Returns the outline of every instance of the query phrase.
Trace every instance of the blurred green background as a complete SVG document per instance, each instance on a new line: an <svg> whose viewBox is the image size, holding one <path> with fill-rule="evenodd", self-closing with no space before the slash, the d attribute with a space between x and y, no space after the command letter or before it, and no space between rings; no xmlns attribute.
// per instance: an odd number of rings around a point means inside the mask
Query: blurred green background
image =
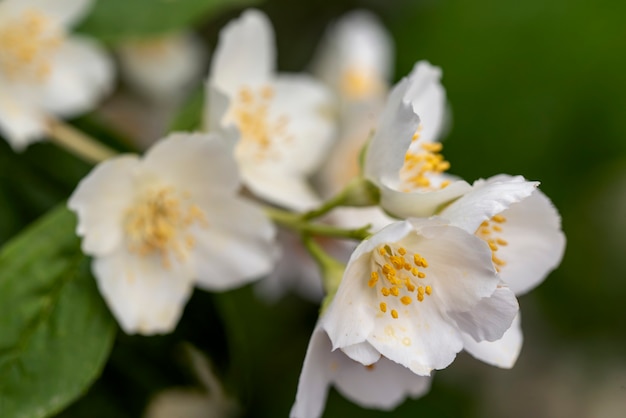
<svg viewBox="0 0 626 418"><path fill-rule="evenodd" d="M501 370L479 363L463 353L450 368L437 373L431 393L421 399L406 402L393 413L364 410L331 391L324 417L365 417L626 417L626 56L624 52L626 1L542 0L511 1L491 0L358 1L268 0L257 5L273 20L277 35L280 70L301 70L306 67L327 24L351 9L366 8L379 15L396 42L396 80L409 72L416 60L425 59L441 67L454 120L444 150L453 172L470 181L500 173L519 174L542 183L541 187L561 212L568 241L563 263L538 289L520 299L526 344L513 370ZM138 417L153 391L194 381L176 362L177 338L185 338L209 353L228 390L241 401L245 417L288 417L308 339L316 319L317 306L291 296L271 306L257 300L249 287L217 296L196 292L175 335L153 338L120 336L103 375L85 397L58 416L63 417ZM14 209L3 209L0 233L3 240L67 195L76 182L47 169L40 161L58 159L76 180L88 168L46 145L37 145L15 159L2 143L2 198L18 202ZM241 11L231 9L197 25L210 46L215 46L219 28ZM9 185L17 177L28 178L27 186ZM91 132L100 128L79 120Z"/></svg>

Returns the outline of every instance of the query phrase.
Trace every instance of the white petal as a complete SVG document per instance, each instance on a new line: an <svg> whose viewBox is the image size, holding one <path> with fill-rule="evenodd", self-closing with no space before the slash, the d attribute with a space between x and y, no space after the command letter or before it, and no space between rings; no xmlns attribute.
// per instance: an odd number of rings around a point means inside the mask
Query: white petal
<svg viewBox="0 0 626 418"><path fill-rule="evenodd" d="M72 116L92 109L96 104L112 87L113 75L113 64L102 48L93 41L82 37L73 36L65 41L56 55L51 65L52 71L40 94L39 102L43 108L55 114L66 117Z"/></svg>
<svg viewBox="0 0 626 418"><path fill-rule="evenodd" d="M347 356L353 360L356 361L362 365L368 366L373 364L377 362L381 358L381 354L373 347L367 342L359 343L341 348L341 351Z"/></svg>
<svg viewBox="0 0 626 418"><path fill-rule="evenodd" d="M193 255L193 259L199 287L209 290L224 290L231 289L260 278L270 272L274 266L277 254L274 242L276 232L274 227L259 207L241 198L235 197L224 197L226 198L210 202L199 202L199 207L206 212L208 227L195 227L192 232L196 242Z"/></svg>
<svg viewBox="0 0 626 418"><path fill-rule="evenodd" d="M270 120L286 119L286 136L288 140L274 145L278 157L266 162L274 166L280 166L285 173L300 173L309 175L318 168L328 151L335 133L334 124L332 117L333 98L327 88L309 76L293 74L280 74L273 85L274 94L270 107Z"/></svg>
<svg viewBox="0 0 626 418"><path fill-rule="evenodd" d="M375 293L368 290L367 281L364 277L369 277L370 273L369 258L367 254L362 257L349 262L339 289L322 320L322 326L328 334L333 344L333 349L345 347L364 342L368 337L374 327L376 311L372 306L376 306L377 297Z"/></svg>
<svg viewBox="0 0 626 418"><path fill-rule="evenodd" d="M182 188L186 192L191 193L194 199L201 199L208 195L216 193L233 195L241 185L236 163L232 154L231 147L225 140L216 134L189 133L173 133L157 143L146 153L143 163L144 168L163 180Z"/></svg>
<svg viewBox="0 0 626 418"><path fill-rule="evenodd" d="M290 413L290 418L317 418L321 417L325 406L329 385L332 383L333 377L338 371L340 358L344 355L339 351L331 352L331 345L326 334L321 327L316 326L310 339L301 373L299 379L295 402Z"/></svg>
<svg viewBox="0 0 626 418"><path fill-rule="evenodd" d="M457 180L442 189L431 191L422 191L404 192L382 185L381 190L381 200L380 204L382 208L391 214L399 218L418 217L424 217L433 215L439 209L448 203L471 190L471 186L463 180Z"/></svg>
<svg viewBox="0 0 626 418"><path fill-rule="evenodd" d="M118 55L120 59L120 69L128 84L140 93L160 102L171 102L183 97L194 83L200 80L201 73L206 55L202 43L193 33L185 31L172 33L162 36L149 38L126 42L118 47Z"/></svg>
<svg viewBox="0 0 626 418"><path fill-rule="evenodd" d="M322 202L306 179L302 176L297 176L269 166L258 167L247 165L241 165L241 171L242 179L245 185L257 196L272 203L300 212L315 208Z"/></svg>
<svg viewBox="0 0 626 418"><path fill-rule="evenodd" d="M82 247L83 251L89 255L102 256L109 254L122 243L124 236L124 218L126 211L133 203L135 190L134 180L139 166L139 159L135 156L127 155L108 160L96 166L80 183L69 199L67 206L78 214L77 234L83 236Z"/></svg>
<svg viewBox="0 0 626 418"><path fill-rule="evenodd" d="M410 370L394 362L383 357L377 362L368 367L344 357L341 362L335 377L335 386L342 395L353 402L365 408L373 408L388 411L394 409L408 397L416 399L427 393L430 388L431 377L417 375Z"/></svg>
<svg viewBox="0 0 626 418"><path fill-rule="evenodd" d="M186 267L177 263L173 259L170 267L164 267L160 258L156 255L141 257L129 253L126 247L122 247L112 254L94 259L92 268L102 295L124 331L129 334L136 333L147 335L170 332L175 328L193 288L192 274Z"/></svg>
<svg viewBox="0 0 626 418"><path fill-rule="evenodd" d="M377 129L368 147L364 165L364 171L365 177L377 184L394 181L398 178L400 170L404 164L406 152L420 123L420 119L414 112L411 104L403 99L409 87L410 79L404 78L392 89L379 121Z"/></svg>
<svg viewBox="0 0 626 418"><path fill-rule="evenodd" d="M326 334L318 325L311 338L300 377L296 399L290 415L291 418L317 418L322 415L329 385L334 384L339 392L349 400L365 408L374 408L384 410L391 410L403 401L406 397L416 398L427 392L430 386L430 378L416 375L409 370L387 359L383 358L369 367L363 365L350 359L339 350L331 351L331 343Z"/></svg>
<svg viewBox="0 0 626 418"><path fill-rule="evenodd" d="M522 347L523 342L523 338L520 315L518 314L515 318L510 328L504 334L501 339L491 342L485 341L477 342L470 336L466 334L463 335L464 349L474 357L488 364L508 369L513 367L518 357Z"/></svg>
<svg viewBox="0 0 626 418"><path fill-rule="evenodd" d="M441 76L441 69L432 65L426 61L419 61L414 67L409 77L411 78L410 88L405 96L411 101L415 113L420 117L421 122L420 141L431 142L439 140L446 121L446 97L445 90L440 82Z"/></svg>
<svg viewBox="0 0 626 418"><path fill-rule="evenodd" d="M502 215L506 218L501 235L509 243L505 246L500 246L497 253L498 257L507 263L501 268L500 276L517 295L523 294L531 290L543 281L548 274L561 263L565 247L565 237L561 229L560 216L548 198L539 190L535 190L531 196L520 202L511 205Z"/></svg>
<svg viewBox="0 0 626 418"><path fill-rule="evenodd" d="M3 90L7 87L3 85L0 79L0 121L0 133L9 143L15 151L21 151L25 149L27 145L36 141L43 139L46 129L45 114L40 111L40 109L31 103L19 101L17 97L11 97Z"/></svg>
<svg viewBox="0 0 626 418"><path fill-rule="evenodd" d="M475 182L471 190L445 208L439 215L449 220L452 224L460 227L471 233L475 233L481 223L506 210L509 206L526 198L532 194L538 186L538 182L526 181L522 176L510 177L499 176L488 180Z"/></svg>
<svg viewBox="0 0 626 418"><path fill-rule="evenodd" d="M477 341L494 341L500 339L503 335L511 326L513 319L517 316L519 308L517 300L514 293L507 287L500 285L490 297L484 298L470 311L466 312L451 312L451 317L455 319L460 328L464 333L468 334Z"/></svg>
<svg viewBox="0 0 626 418"><path fill-rule="evenodd" d="M461 335L456 326L451 320L442 315L438 306L426 297L424 303L420 303L418 309L408 309L399 310L399 317L395 320L389 315L385 315L375 321L375 326L368 340L384 356L408 368L414 373L421 376L429 376L432 370L445 368L453 361L457 353L462 350L463 346Z"/></svg>
<svg viewBox="0 0 626 418"><path fill-rule="evenodd" d="M371 207L340 207L332 211L329 219L332 224L344 228L350 228L354 229L362 227L369 224L372 226L370 230L374 233L379 231L392 223L397 222L397 219L391 217L387 214L378 206Z"/></svg>
<svg viewBox="0 0 626 418"><path fill-rule="evenodd" d="M273 30L271 24L266 15L257 10L249 9L238 19L231 21L221 30L218 44L214 54L209 79L209 83L218 88L225 93L232 97L236 94L242 86L257 87L269 81L275 65L275 43Z"/></svg>

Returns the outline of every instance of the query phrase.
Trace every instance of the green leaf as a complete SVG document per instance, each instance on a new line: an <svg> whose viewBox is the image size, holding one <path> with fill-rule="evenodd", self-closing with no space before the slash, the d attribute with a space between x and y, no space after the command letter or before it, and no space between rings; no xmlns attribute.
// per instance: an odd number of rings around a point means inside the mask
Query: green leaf
<svg viewBox="0 0 626 418"><path fill-rule="evenodd" d="M32 418L49 416L63 408L83 393L99 374L110 352L117 328L96 287L94 279L90 276L88 259L81 253L79 240L75 235L75 216L63 205L55 209L8 243L0 253L0 416L4 418Z"/></svg>
<svg viewBox="0 0 626 418"><path fill-rule="evenodd" d="M103 0L97 2L91 13L77 30L107 42L114 43L131 38L146 37L158 35L188 27L212 15L229 7L241 7L256 3L254 0L118 0Z"/></svg>

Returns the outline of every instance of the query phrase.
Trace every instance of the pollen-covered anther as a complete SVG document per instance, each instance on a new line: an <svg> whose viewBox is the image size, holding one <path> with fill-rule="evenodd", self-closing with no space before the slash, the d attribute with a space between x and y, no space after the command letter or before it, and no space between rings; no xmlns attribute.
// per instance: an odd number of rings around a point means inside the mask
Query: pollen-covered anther
<svg viewBox="0 0 626 418"><path fill-rule="evenodd" d="M432 286L423 284L418 285L413 280L426 278L426 274L421 270L429 267L426 259L419 254L410 252L405 247L397 247L387 244L378 248L373 252L374 258L373 269L368 283L369 287L377 287L379 283L383 283L379 289L381 296L390 298L389 302L381 302L379 308L384 313L388 312L387 306L391 303L397 303L406 306L410 305L415 299L421 302L428 296L432 294ZM390 310L392 317L396 318L400 315L397 310Z"/></svg>
<svg viewBox="0 0 626 418"><path fill-rule="evenodd" d="M435 180L435 177L450 169L450 163L446 161L441 153L442 148L442 144L438 142L428 142L426 143L411 145L405 156L405 161L400 173L400 176L404 184L405 191L409 192L416 189L438 190L448 186L450 182L446 180L442 181L439 179ZM420 140L418 135L413 137L413 142Z"/></svg>
<svg viewBox="0 0 626 418"><path fill-rule="evenodd" d="M270 111L271 104L275 94L274 90L271 86L265 85L255 89L245 86L240 89L236 98L231 114L241 134L241 140L237 152L263 159L280 157L279 150L281 144L291 141L291 136L287 133L288 118L284 115L272 115Z"/></svg>
<svg viewBox="0 0 626 418"><path fill-rule="evenodd" d="M0 28L0 76L4 76L12 80L17 80L35 82L43 82L50 76L52 60L63 42L65 36L61 27L39 11L28 9L16 18L2 24Z"/></svg>
<svg viewBox="0 0 626 418"><path fill-rule="evenodd" d="M129 251L144 256L156 255L160 257L163 266L167 268L171 266L172 257L184 262L188 256L188 252L194 248L196 242L194 237L190 235L188 230L193 224L205 228L209 226L204 211L184 198L171 187L162 187L147 191L132 207L127 210L125 221L125 230L127 238Z"/></svg>

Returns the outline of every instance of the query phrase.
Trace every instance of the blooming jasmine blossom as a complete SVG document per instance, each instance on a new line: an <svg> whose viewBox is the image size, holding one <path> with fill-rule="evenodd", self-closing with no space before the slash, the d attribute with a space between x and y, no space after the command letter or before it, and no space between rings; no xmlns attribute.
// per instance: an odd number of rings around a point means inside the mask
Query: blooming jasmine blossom
<svg viewBox="0 0 626 418"><path fill-rule="evenodd" d="M238 19L228 24L222 31L213 59L207 85L205 116L205 128L216 131L234 125L241 134L234 151L245 185L256 195L273 203L295 210L304 210L314 207L320 200L306 180L322 162L334 135L334 124L332 117L333 102L331 93L321 84L308 76L296 74L275 74L275 48L272 27L266 16L257 10L248 10Z"/></svg>
<svg viewBox="0 0 626 418"><path fill-rule="evenodd" d="M366 153L364 165L364 175L381 189L381 207L394 216L401 218L427 216L432 215L438 208L465 193L471 188L469 184L445 173L450 167L441 154L441 143L436 142L441 133L445 120L445 92L439 82L440 70L425 62L418 62L409 76L396 85L390 94Z"/></svg>
<svg viewBox="0 0 626 418"><path fill-rule="evenodd" d="M471 191L448 206L441 212L441 216L447 218L452 224L460 227L482 239L489 245L492 255L492 261L501 280L517 295L525 294L541 283L550 272L560 264L565 246L565 237L561 229L560 217L549 199L537 188L538 182L530 182L519 176L498 175L486 180L479 180L474 183ZM490 364L505 368L513 367L520 352L523 340L521 328L521 320L518 316L502 338L496 341L477 341L467 334L463 336L465 349L475 357Z"/></svg>
<svg viewBox="0 0 626 418"><path fill-rule="evenodd" d="M259 278L271 271L275 257L273 243L275 230L260 208L237 195L240 185L237 169L225 140L214 134L172 134L149 150L143 158L132 155L124 155L101 163L82 181L70 198L68 206L78 214L77 233L83 237L82 250L94 258L92 269L104 298L126 333L152 334L169 332L175 327L194 285L207 290L228 290Z"/></svg>
<svg viewBox="0 0 626 418"><path fill-rule="evenodd" d="M477 340L497 340L508 329L518 309L517 302L512 292L500 283L491 260L491 252L487 244L479 238L441 219L411 219L391 224L360 244L350 258L340 285L322 321L322 326L332 342L333 349L339 348L351 358L365 365L373 364L383 356L410 369L415 374L426 376L433 370L447 367L463 347L462 333L470 334Z"/></svg>
<svg viewBox="0 0 626 418"><path fill-rule="evenodd" d="M5 0L0 3L0 133L15 150L21 150L34 141L40 140L46 135L48 119L53 116L68 117L90 110L111 86L113 77L113 66L104 51L90 39L68 33L68 29L84 15L92 2L88 0Z"/></svg>
<svg viewBox="0 0 626 418"><path fill-rule="evenodd" d="M333 384L343 396L362 407L384 410L391 410L401 403L406 397L417 398L426 393L430 389L431 378L426 376L418 376L406 368L382 356L376 363L366 366L351 359L340 350L332 351L331 343L326 333L318 322L310 340L299 381L295 402L290 413L290 418L318 418L322 416L329 387Z"/></svg>

